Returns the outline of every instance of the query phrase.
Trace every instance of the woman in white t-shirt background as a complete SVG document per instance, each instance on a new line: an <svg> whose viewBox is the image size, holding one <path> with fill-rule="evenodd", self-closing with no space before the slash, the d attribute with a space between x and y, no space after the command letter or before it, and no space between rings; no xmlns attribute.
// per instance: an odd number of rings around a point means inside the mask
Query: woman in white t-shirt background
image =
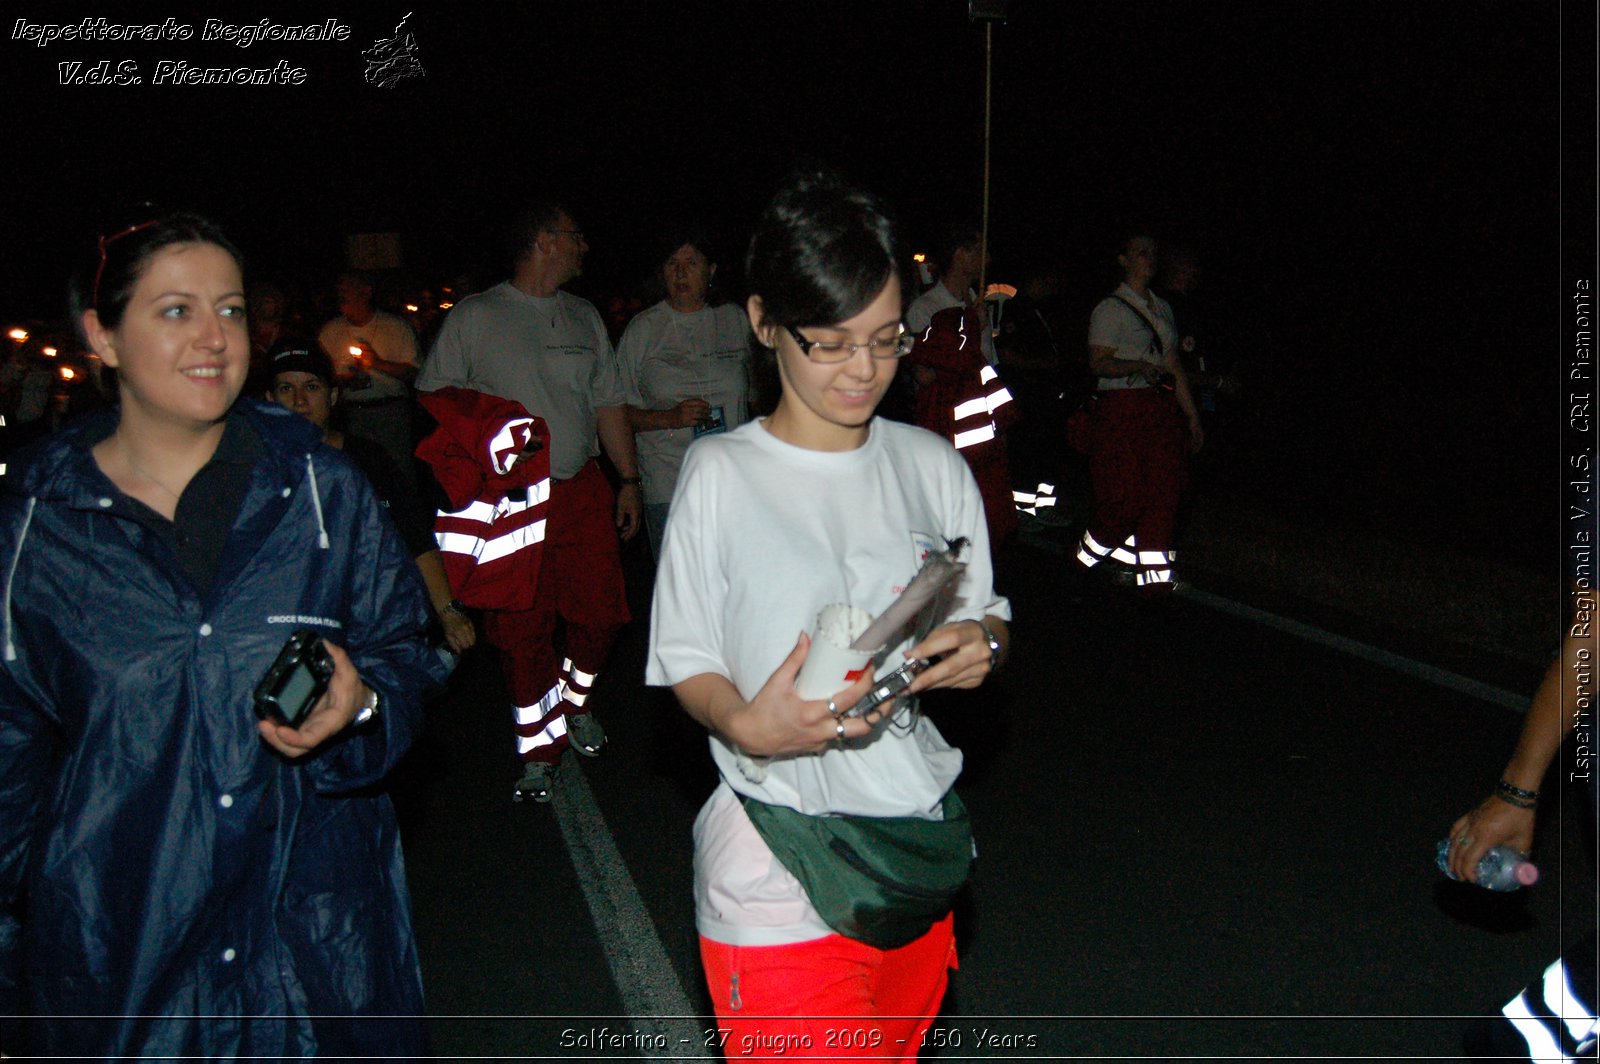
<svg viewBox="0 0 1600 1064"><path fill-rule="evenodd" d="M795 834L868 828L960 836L966 819L951 789L962 759L908 698L858 716L848 712L873 686L873 669L830 699L806 700L794 688L819 610L843 601L877 615L904 589L927 554L963 537L970 542L950 618L919 641L908 636L878 656L880 676L911 656L933 662L907 690L978 687L1005 653L1010 604L994 593L984 513L971 473L951 444L923 430L873 417L908 345L893 228L878 199L826 173L800 173L785 184L759 221L747 259L749 321L759 342L774 352L782 393L770 417L696 443L686 457L672 504L655 591L647 683L672 686L685 711L708 728L721 782L696 821L696 902L704 968L729 1057L783 1046L819 1056L914 1056L940 1005L955 954L948 896L908 884L908 895L934 895L933 910L904 919L899 896L885 902L894 934L856 927L831 896L853 871L824 844L797 860ZM963 879L972 844L966 834L952 853Z"/></svg>
<svg viewBox="0 0 1600 1064"><path fill-rule="evenodd" d="M643 491L645 523L653 554L659 558L667 513L684 455L693 440L735 428L747 421L751 395L749 325L741 308L729 303L711 304L710 295L717 268L706 234L690 226L668 238L659 274L667 296L632 319L618 344L617 359L627 387L629 421L635 435Z"/></svg>

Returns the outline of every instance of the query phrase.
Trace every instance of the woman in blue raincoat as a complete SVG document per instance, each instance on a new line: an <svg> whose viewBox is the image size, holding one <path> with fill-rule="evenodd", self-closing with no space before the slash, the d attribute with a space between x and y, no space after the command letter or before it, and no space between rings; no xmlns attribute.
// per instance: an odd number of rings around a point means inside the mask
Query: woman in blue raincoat
<svg viewBox="0 0 1600 1064"><path fill-rule="evenodd" d="M0 501L0 625L0 1018L0 1053L66 1057L399 1057L422 1052L421 986L395 820L388 799L374 788L415 738L432 665L424 634L426 603L414 567L359 471L297 415L238 397L250 362L239 255L215 226L193 215L164 215L105 235L73 292L88 343L117 377L119 403L76 423L11 465ZM296 628L317 629L336 667L326 692L296 728L256 718L251 692Z"/></svg>

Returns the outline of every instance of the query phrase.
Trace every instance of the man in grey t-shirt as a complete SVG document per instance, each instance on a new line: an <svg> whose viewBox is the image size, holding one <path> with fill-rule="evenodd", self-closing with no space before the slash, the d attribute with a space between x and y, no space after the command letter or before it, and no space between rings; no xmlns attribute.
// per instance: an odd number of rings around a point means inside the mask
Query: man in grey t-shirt
<svg viewBox="0 0 1600 1064"><path fill-rule="evenodd" d="M416 384L424 392L452 385L514 400L547 423L551 438L551 497L539 577L531 609L489 612L485 625L486 638L500 649L524 770L513 797L548 802L561 755L569 745L587 757L598 754L606 736L584 704L621 625L628 620L617 538L630 539L641 523L640 480L623 385L604 324L593 304L561 289L580 274L587 243L568 210L548 202L523 211L513 228L513 273L509 280L461 301L447 317ZM621 488L615 497L596 460L602 448L620 475ZM564 623L564 639L559 651L555 639L558 619Z"/></svg>

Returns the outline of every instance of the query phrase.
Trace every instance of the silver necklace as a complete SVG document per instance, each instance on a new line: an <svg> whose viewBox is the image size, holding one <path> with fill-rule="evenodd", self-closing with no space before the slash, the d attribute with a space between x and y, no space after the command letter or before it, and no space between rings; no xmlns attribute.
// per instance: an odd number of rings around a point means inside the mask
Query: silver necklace
<svg viewBox="0 0 1600 1064"><path fill-rule="evenodd" d="M127 462L132 469L141 476L171 496L175 503L181 501L180 493L174 491L162 481L141 466L134 458L125 438L119 432L116 438Z"/></svg>

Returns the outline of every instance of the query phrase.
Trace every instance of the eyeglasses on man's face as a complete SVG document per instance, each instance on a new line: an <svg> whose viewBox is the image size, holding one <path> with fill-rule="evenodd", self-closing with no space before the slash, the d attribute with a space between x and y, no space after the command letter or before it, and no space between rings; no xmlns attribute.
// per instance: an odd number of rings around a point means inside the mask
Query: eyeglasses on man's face
<svg viewBox="0 0 1600 1064"><path fill-rule="evenodd" d="M876 338L863 344L848 343L843 341L815 341L807 339L794 326L784 325L804 356L814 362L824 364L844 362L852 358L858 350L866 350L873 358L888 360L900 358L909 353L915 341L915 334L906 332L903 325L895 336Z"/></svg>

